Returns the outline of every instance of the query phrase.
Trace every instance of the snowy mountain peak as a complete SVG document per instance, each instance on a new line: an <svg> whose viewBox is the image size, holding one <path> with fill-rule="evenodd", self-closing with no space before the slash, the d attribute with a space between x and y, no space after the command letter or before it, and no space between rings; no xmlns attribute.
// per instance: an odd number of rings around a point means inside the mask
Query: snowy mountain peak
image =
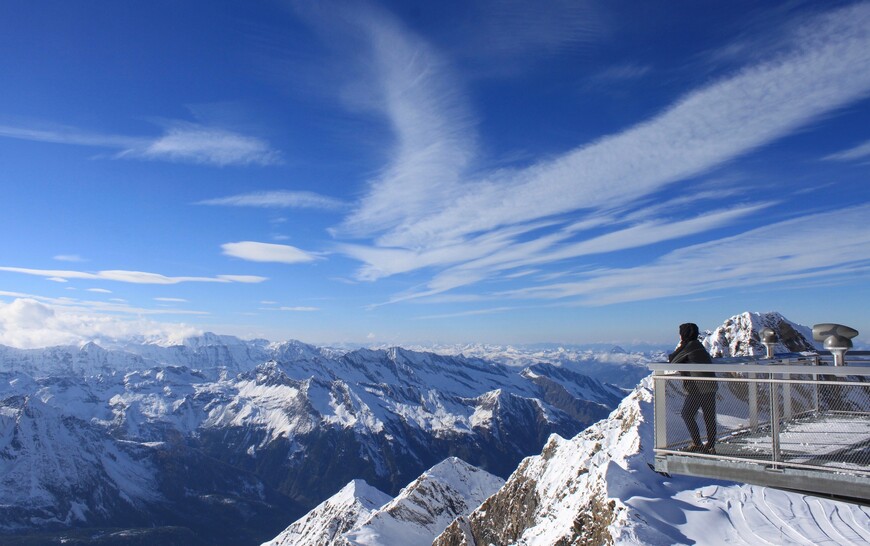
<svg viewBox="0 0 870 546"><path fill-rule="evenodd" d="M429 545L455 518L469 513L503 485L504 481L455 457L450 457L431 468L401 491L397 497L375 512L364 522L345 535L349 544L356 546L385 546L401 544L405 546Z"/></svg>
<svg viewBox="0 0 870 546"><path fill-rule="evenodd" d="M354 479L337 493L313 509L307 514L292 524L274 539L262 545L265 546L342 546L347 544L344 534L368 518L374 510L392 500L390 496L371 486L362 479Z"/></svg>
<svg viewBox="0 0 870 546"><path fill-rule="evenodd" d="M818 349L812 342L811 330L807 327L790 321L777 312L745 312L728 319L704 340L704 344L713 358L728 357L763 356L767 353L760 341L759 332L765 328L771 328L776 332L779 341L774 349L775 353L814 351Z"/></svg>
<svg viewBox="0 0 870 546"><path fill-rule="evenodd" d="M330 499L331 501L345 503L349 504L353 502L358 502L368 509L373 510L378 508L393 498L368 484L364 479L355 479L350 482Z"/></svg>
<svg viewBox="0 0 870 546"><path fill-rule="evenodd" d="M479 468L472 465L457 457L449 457L428 470L399 494L398 498L407 492L406 496L416 489L423 487L428 483L438 483L450 488L459 493L464 497L470 499L480 499L480 503L505 481Z"/></svg>

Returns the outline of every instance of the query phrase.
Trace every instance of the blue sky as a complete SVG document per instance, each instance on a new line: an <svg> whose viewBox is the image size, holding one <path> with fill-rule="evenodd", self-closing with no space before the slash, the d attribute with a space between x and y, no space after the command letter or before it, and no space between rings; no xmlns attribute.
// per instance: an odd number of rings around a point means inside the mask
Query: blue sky
<svg viewBox="0 0 870 546"><path fill-rule="evenodd" d="M409 343L672 342L677 324L690 320L710 329L739 312L775 310L800 323L842 322L870 334L870 186L870 2L645 2L484 2L169 2L126 3L14 2L0 19L0 231L0 343L25 346L127 335L183 335L197 330L309 342Z"/></svg>

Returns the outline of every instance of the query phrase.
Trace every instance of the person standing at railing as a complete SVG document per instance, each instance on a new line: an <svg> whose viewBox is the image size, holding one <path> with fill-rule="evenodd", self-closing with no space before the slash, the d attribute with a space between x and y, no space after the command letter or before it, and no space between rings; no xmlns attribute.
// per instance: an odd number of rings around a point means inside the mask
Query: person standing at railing
<svg viewBox="0 0 870 546"><path fill-rule="evenodd" d="M681 415L691 436L693 442L686 451L715 454L715 442L717 433L716 412L717 381L693 380L682 381L687 394L681 411ZM674 352L670 354L668 360L672 363L712 363L712 358L699 340L699 330L697 325L693 323L684 323L679 326L680 342ZM707 444L702 444L696 418L699 408L703 414L707 435ZM681 375L696 377L716 377L713 372L681 372Z"/></svg>

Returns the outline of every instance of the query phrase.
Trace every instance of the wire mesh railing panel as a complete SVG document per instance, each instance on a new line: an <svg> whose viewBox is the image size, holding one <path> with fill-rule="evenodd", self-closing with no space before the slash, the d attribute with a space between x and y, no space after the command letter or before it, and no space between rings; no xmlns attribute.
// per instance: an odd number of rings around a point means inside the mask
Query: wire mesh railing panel
<svg viewBox="0 0 870 546"><path fill-rule="evenodd" d="M865 377L828 377L818 374L742 374L731 372L712 377L656 375L656 448L661 451L678 451L700 456L786 466L853 471L870 474L870 384Z"/></svg>

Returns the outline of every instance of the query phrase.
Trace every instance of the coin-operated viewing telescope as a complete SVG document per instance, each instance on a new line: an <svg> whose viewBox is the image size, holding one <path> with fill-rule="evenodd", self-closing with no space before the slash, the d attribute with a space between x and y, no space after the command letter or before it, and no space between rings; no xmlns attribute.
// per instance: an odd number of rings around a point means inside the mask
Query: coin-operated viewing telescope
<svg viewBox="0 0 870 546"><path fill-rule="evenodd" d="M831 323L822 323L813 326L813 340L823 342L823 347L834 355L834 366L845 366L845 353L854 346L851 340L860 333L857 330L843 325Z"/></svg>
<svg viewBox="0 0 870 546"><path fill-rule="evenodd" d="M778 339L776 332L770 328L764 328L758 333L760 334L761 344L766 348L766 359L774 359L774 349Z"/></svg>

